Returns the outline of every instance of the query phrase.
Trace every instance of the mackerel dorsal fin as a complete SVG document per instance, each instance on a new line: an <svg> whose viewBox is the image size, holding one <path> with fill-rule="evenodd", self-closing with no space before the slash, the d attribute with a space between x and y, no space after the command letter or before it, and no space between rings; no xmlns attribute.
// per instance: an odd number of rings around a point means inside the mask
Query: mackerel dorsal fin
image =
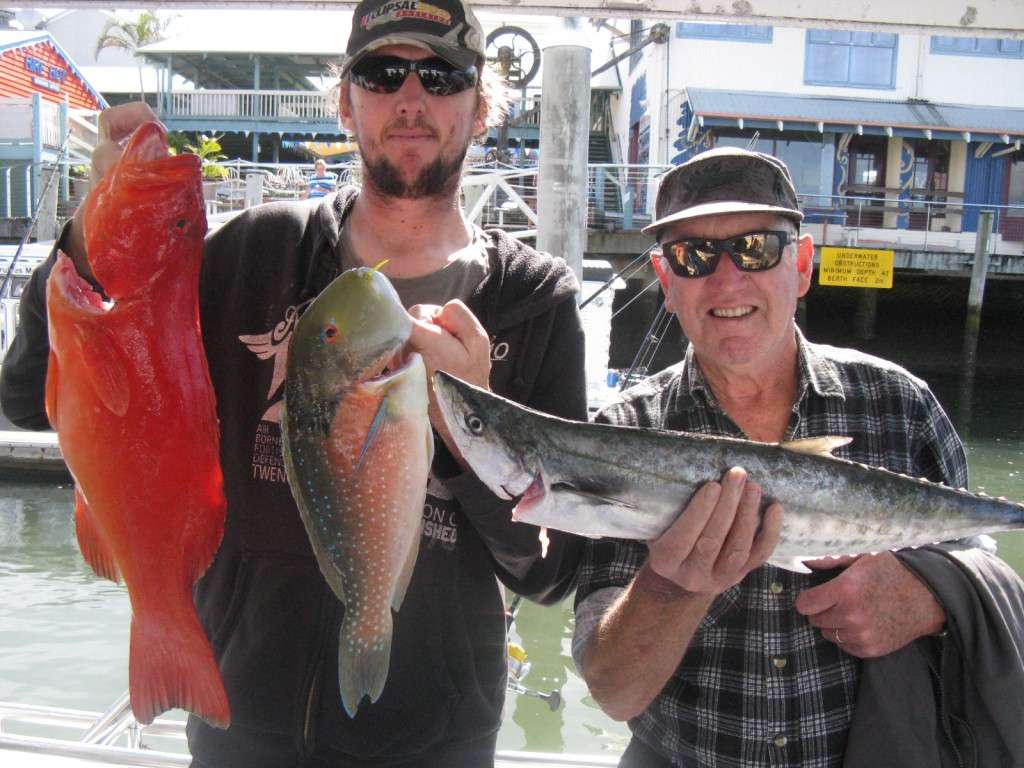
<svg viewBox="0 0 1024 768"><path fill-rule="evenodd" d="M819 437L803 438L779 443L780 448L797 453L832 457L833 451L852 442L852 437L838 436L823 436Z"/></svg>

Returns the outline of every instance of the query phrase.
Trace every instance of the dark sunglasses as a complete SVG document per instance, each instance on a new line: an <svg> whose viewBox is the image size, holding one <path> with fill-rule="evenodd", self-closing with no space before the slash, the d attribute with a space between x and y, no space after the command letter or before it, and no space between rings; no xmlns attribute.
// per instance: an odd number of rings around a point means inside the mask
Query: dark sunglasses
<svg viewBox="0 0 1024 768"><path fill-rule="evenodd" d="M745 272L756 272L768 270L779 264L785 247L795 240L795 235L785 231L755 231L719 240L702 238L682 238L661 245L662 253L674 273L682 278L701 278L711 275L717 267L721 254L726 252L738 269Z"/></svg>
<svg viewBox="0 0 1024 768"><path fill-rule="evenodd" d="M390 55L370 55L359 60L351 69L351 80L358 86L373 93L390 94L397 92L411 73L416 73L425 91L436 96L444 96L459 93L475 86L478 80L478 71L475 65L461 69L439 57L415 60L410 60Z"/></svg>

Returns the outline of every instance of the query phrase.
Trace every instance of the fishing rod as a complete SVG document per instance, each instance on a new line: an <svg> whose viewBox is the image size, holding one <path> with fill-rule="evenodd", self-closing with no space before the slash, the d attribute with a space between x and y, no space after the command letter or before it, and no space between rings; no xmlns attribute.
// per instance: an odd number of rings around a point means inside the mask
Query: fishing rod
<svg viewBox="0 0 1024 768"><path fill-rule="evenodd" d="M35 212L23 236L0 285L0 296L5 296L16 264L28 240L35 228L41 213L42 201L55 177L58 177L58 170L69 145L70 137L67 137L59 150L57 157L53 164L53 171L48 177L34 203Z"/></svg>
<svg viewBox="0 0 1024 768"><path fill-rule="evenodd" d="M545 701L552 712L557 711L562 703L561 693L556 690L549 693L544 693L524 686L521 681L528 674L531 664L527 660L527 651L520 645L507 640L508 648L509 676L507 682L506 689L516 694L534 697ZM520 594L515 594L506 610L506 634L510 631L522 598Z"/></svg>
<svg viewBox="0 0 1024 768"><path fill-rule="evenodd" d="M595 290L593 294L580 304L579 309L582 310L584 308L612 285L616 280L621 279L627 280L643 269L651 251L658 247L656 242L628 264L621 270L613 274L608 280Z"/></svg>
<svg viewBox="0 0 1024 768"><path fill-rule="evenodd" d="M634 376L645 377L651 363L654 359L674 317L666 309L662 301L643 341L639 347L628 371L620 383L620 390L627 388L634 382Z"/></svg>

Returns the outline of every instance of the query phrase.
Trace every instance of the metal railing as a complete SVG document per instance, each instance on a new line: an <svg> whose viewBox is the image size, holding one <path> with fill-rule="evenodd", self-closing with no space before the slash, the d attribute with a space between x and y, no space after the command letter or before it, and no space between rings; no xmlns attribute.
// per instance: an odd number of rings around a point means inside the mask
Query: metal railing
<svg viewBox="0 0 1024 768"><path fill-rule="evenodd" d="M184 747L185 721L159 717L149 726L140 725L132 714L126 692L104 714L71 709L0 702L0 754L10 753L14 762L18 755L43 755L74 758L96 766L147 766L151 768L183 768L192 762ZM525 765L540 768L610 768L618 763L618 758L603 756L498 751L495 760L496 768ZM166 740L171 751L160 751L152 748L154 738ZM44 737L16 733L27 730L37 732L41 729L48 735ZM19 764L0 758L2 765Z"/></svg>
<svg viewBox="0 0 1024 768"><path fill-rule="evenodd" d="M336 107L328 91L286 91L270 90L250 91L228 90L173 91L160 116L170 118L191 118L273 120L293 122L321 122L335 120Z"/></svg>
<svg viewBox="0 0 1024 768"><path fill-rule="evenodd" d="M978 214L985 209L995 213L994 232L999 233L1001 242L1024 242L1024 205L1003 205L966 203L959 200L930 200L917 197L902 199L869 196L800 194L799 197L806 223L821 223L826 233L833 226L841 227L847 240L856 239L866 233L876 233L880 230L897 233L901 240L925 247L932 245L940 247L956 242L952 235L968 235L973 238Z"/></svg>

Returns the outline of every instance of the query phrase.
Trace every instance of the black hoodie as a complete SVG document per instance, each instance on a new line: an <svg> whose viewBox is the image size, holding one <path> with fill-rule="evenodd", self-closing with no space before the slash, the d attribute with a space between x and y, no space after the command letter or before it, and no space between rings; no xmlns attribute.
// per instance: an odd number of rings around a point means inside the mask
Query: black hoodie
<svg viewBox="0 0 1024 768"><path fill-rule="evenodd" d="M318 205L279 203L252 208L230 221L207 239L200 288L202 330L217 400L228 511L224 539L213 564L196 588L196 602L219 662L231 707L232 727L224 733L190 717L189 742L193 755L205 765L253 767L302 763L308 757L344 766L352 757L387 764L436 749L493 735L499 727L506 683L505 617L498 582L541 603L557 600L573 588L580 546L576 539L552 532L549 554L541 559L537 528L510 522L511 503L500 501L471 473L462 473L439 441L424 511L424 530L413 578L395 624L389 677L381 698L349 719L342 708L337 680L338 627L344 610L321 576L286 481L281 458L279 419L287 344L301 310L339 273L338 232L358 191L347 187ZM568 418L586 420L582 330L575 300L578 283L562 259L540 254L499 231L488 232L489 273L466 302L492 337L491 389L504 396ZM0 371L0 405L13 423L30 428L46 428L43 398L47 352L44 284L54 256L35 272L22 297L19 331Z"/></svg>

